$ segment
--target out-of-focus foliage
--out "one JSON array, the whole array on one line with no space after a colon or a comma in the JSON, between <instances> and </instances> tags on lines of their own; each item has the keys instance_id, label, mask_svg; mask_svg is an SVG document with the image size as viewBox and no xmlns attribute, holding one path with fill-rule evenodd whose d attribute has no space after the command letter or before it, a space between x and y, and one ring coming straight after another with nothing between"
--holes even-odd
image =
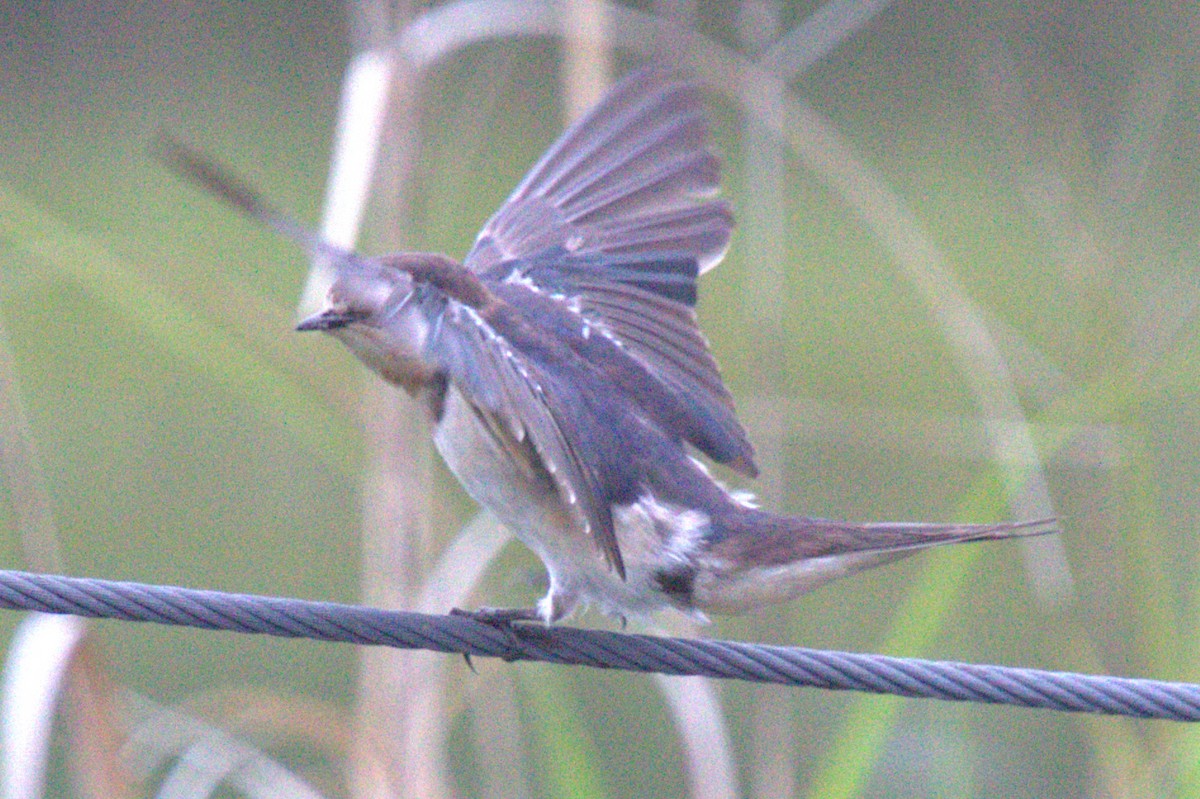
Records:
<instances>
[{"instance_id":1,"label":"out-of-focus foliage","mask_svg":"<svg viewBox=\"0 0 1200 799\"><path fill-rule=\"evenodd\" d=\"M148 153L163 128L217 156L304 220L317 220L353 27L340 4L105 4L66 2L6 6L0 55L0 320L69 573L351 601L360 596L360 570L390 565L395 554L360 542L364 469L372 448L362 432L382 393L334 342L290 330L307 263L302 254L169 175ZM1197 530L1200 523L1200 82L1200 11L1184 3L893 3L789 84L788 97L813 109L904 206L982 319L1025 412L1043 456L1072 581L1057 604L1035 598L1038 557L1006 544L928 557L838 583L787 607L719 623L704 632L767 641L1198 681ZM716 144L726 159L726 192L745 221L724 264L703 279L700 317L766 467L760 490L767 505L848 519L1009 516L977 394L937 307L858 204L786 143L751 125L725 86L713 103ZM718 690L744 793L888 796L1190 796L1200 781L1196 735L1180 726L727 685ZM688 790L689 754L652 679L486 662L475 675L458 661L394 655L396 684L421 697L424 668L440 669L436 724L445 728L447 774L432 776L462 795L679 795ZM355 725L360 653L341 647L100 622L89 633L114 683L191 714L189 725L260 748L326 795L371 795L366 786L407 785L382 742ZM523 36L463 49L425 76L415 114L417 151L404 167L405 225L392 218L398 184L381 179L364 241L464 253L477 229L562 126L559 43ZM817 4L699 3L691 24L704 35L753 59L810 17ZM538 595L536 560L512 545L468 604L526 604ZM474 511L451 478L436 466L425 570ZM2 566L26 567L15 508L0 502ZM48 796L72 789L72 734L62 724ZM152 795L162 770L132 774L132 795ZM128 702L129 729L153 716L147 705ZM0 616L6 641L20 617Z\"/></svg>"}]
</instances>

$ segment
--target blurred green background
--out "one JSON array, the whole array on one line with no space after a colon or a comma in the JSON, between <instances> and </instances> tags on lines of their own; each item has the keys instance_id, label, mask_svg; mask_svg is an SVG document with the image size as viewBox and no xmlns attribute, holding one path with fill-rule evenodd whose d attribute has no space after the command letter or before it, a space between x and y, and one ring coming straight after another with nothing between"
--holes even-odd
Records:
<instances>
[{"instance_id":1,"label":"blurred green background","mask_svg":"<svg viewBox=\"0 0 1200 799\"><path fill-rule=\"evenodd\" d=\"M305 221L319 219L343 72L363 35L364 11L336 3L55 3L5 5L0 66L0 325L51 504L66 573L355 602L380 547L362 545L365 476L380 406L415 416L415 407L392 399L334 342L290 330L307 265L303 255L167 173L148 153L155 135L167 129L219 158ZM830 586L789 606L703 628L703 635L1200 682L1196 565L1200 472L1200 318L1200 90L1196 4L894 2L789 85L905 205L989 327L1034 430L1054 506L1026 509L1061 516L1069 584L1051 552L1003 544L926 556ZM782 170L762 172L763 137L728 96L713 95L714 138L727 166L726 194L745 220L726 262L702 281L700 319L767 467L760 493L770 506L828 517L989 520L1017 514L1005 501L978 404L941 321L856 206L784 146ZM719 685L737 781L744 796L1196 796L1200 738L1182 725L737 685ZM652 679L539 666L487 664L477 676L456 659L378 654L399 671L433 663L448 675L445 791L462 796L490 795L500 769L486 754L487 723L515 742L511 795L720 795L688 783L689 755ZM403 190L403 226L389 217L401 190L379 182L362 248L405 246L464 255L478 227L563 126L558 41L522 36L461 49L423 76L415 113L392 124L416 126L418 143ZM232 695L255 707L277 698L291 724L240 731L329 796L373 795L351 776L350 755L298 732L312 716L353 729L365 672L354 648L99 621L93 629L113 682L163 704L197 708L225 727ZM817 3L642 3L639 10L683 17L709 40L752 57L809 18ZM439 463L432 473L423 569L475 511ZM536 560L512 544L470 604L527 603L539 595ZM87 781L67 775L73 737L60 728L47 795L87 795ZM13 502L0 503L6 568L45 567L23 547ZM153 795L166 766L132 783L131 796ZM493 685L509 691L511 717L487 709ZM1059 580L1057 598L1038 599L1038 579ZM22 617L0 614L6 640ZM399 775L395 794L418 793Z\"/></svg>"}]
</instances>

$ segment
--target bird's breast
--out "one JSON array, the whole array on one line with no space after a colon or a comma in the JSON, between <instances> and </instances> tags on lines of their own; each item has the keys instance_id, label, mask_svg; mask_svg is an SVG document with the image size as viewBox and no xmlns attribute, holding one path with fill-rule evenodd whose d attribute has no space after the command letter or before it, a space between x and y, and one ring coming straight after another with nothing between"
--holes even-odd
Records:
<instances>
[{"instance_id":1,"label":"bird's breast","mask_svg":"<svg viewBox=\"0 0 1200 799\"><path fill-rule=\"evenodd\" d=\"M570 514L550 476L545 472L531 441L517 439L497 416L473 404L452 382L446 391L434 432L434 443L447 465L471 497L489 510L545 561L570 556L578 546L573 542L582 535L574 529Z\"/></svg>"}]
</instances>

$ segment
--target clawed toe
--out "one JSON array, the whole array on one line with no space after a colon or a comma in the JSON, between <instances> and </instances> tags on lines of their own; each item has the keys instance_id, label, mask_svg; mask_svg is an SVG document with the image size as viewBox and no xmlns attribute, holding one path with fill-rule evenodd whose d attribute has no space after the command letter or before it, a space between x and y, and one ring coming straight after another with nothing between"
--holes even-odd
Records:
<instances>
[{"instance_id":1,"label":"clawed toe","mask_svg":"<svg viewBox=\"0 0 1200 799\"><path fill-rule=\"evenodd\" d=\"M535 608L493 608L485 607L474 610L455 608L450 609L450 615L468 618L488 625L506 634L512 652L498 654L503 660L510 662L518 658L522 649L520 637L512 625L517 622L538 622L543 621ZM464 658L469 668L475 671L470 655L464 652Z\"/></svg>"}]
</instances>

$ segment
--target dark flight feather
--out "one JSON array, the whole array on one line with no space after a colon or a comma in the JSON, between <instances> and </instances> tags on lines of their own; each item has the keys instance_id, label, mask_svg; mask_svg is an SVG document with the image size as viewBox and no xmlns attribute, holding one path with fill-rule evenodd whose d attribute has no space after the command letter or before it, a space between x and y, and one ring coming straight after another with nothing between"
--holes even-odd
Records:
<instances>
[{"instance_id":1,"label":"dark flight feather","mask_svg":"<svg viewBox=\"0 0 1200 799\"><path fill-rule=\"evenodd\" d=\"M531 256L557 246L575 254L673 253L694 258L701 273L719 262L728 245L733 222L726 203L709 199L719 188L719 160L705 148L707 125L698 87L675 81L662 69L648 68L633 73L615 86L602 102L567 130L530 171L494 216L485 224L464 263L475 272L485 272L503 261Z\"/></svg>"}]
</instances>

